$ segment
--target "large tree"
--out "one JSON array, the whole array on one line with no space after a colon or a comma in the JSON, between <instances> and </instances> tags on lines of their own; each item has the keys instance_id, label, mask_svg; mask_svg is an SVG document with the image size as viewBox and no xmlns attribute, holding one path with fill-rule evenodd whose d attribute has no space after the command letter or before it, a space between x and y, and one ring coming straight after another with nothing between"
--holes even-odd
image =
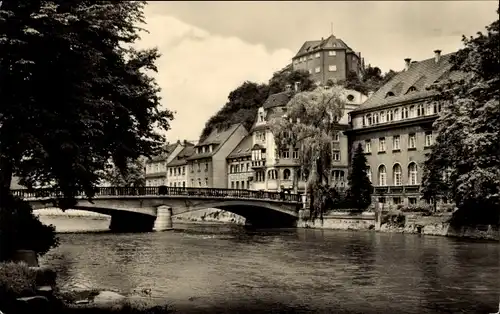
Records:
<instances>
[{"instance_id":1,"label":"large tree","mask_svg":"<svg viewBox=\"0 0 500 314\"><path fill-rule=\"evenodd\" d=\"M142 155L149 156L160 152L164 139L159 130L167 130L173 117L170 111L160 109L159 89L151 73L157 70L155 62L159 55L157 49L137 50L132 47L139 37L140 25L143 21L143 9L146 1L77 1L3 0L0 9L0 96L2 104L0 108L0 211L12 211L15 203L10 192L10 183L13 174L23 178L28 187L35 182L42 185L49 184L63 195L65 201L57 204L62 207L71 207L75 195L83 191L87 196L92 197L99 179L99 170L103 170L110 158L119 169L126 169L129 160L134 160Z\"/></svg>"},{"instance_id":2,"label":"large tree","mask_svg":"<svg viewBox=\"0 0 500 314\"><path fill-rule=\"evenodd\" d=\"M307 190L310 197L310 208L312 217L318 217L323 213L327 199L328 184L332 168L332 143L334 139L334 134L340 130L338 122L344 113L345 103L343 89L339 87L332 87L327 89L320 87L312 91L297 93L289 102L286 107L286 116L276 118L270 123L272 132L279 151L293 147L299 149L299 161L301 173L307 177ZM293 176L297 178L297 173Z\"/></svg>"},{"instance_id":3,"label":"large tree","mask_svg":"<svg viewBox=\"0 0 500 314\"><path fill-rule=\"evenodd\" d=\"M463 38L464 48L458 51L451 60L454 72L449 79L433 87L438 93L433 102L442 108L441 116L433 124L437 130L436 140L425 166L429 170L442 174L447 173L447 185L450 189L455 203L459 210L456 215L463 222L493 221L497 222L500 203L500 98L500 61L499 48L500 44L499 21L497 20L486 28L487 34L479 32L476 37ZM428 191L436 186L437 179L427 171L423 181L423 192ZM430 197L429 193L423 197Z\"/></svg>"},{"instance_id":4,"label":"large tree","mask_svg":"<svg viewBox=\"0 0 500 314\"><path fill-rule=\"evenodd\" d=\"M372 185L368 177L367 172L367 160L362 147L359 143L354 152L349 173L348 180L349 188L347 192L348 198L351 205L355 208L359 210L366 209L371 203Z\"/></svg>"},{"instance_id":5,"label":"large tree","mask_svg":"<svg viewBox=\"0 0 500 314\"><path fill-rule=\"evenodd\" d=\"M130 161L126 169L121 170L115 166L111 163L108 167L103 173L102 178L107 182L114 187L142 187L146 185L145 172L145 165L144 161L140 159L135 159L137 160Z\"/></svg>"}]
</instances>

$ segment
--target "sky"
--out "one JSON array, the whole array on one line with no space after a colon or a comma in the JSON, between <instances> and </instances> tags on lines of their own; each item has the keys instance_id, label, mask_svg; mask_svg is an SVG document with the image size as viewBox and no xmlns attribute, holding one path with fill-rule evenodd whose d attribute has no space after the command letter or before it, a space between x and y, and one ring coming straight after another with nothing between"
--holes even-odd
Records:
<instances>
[{"instance_id":1,"label":"sky","mask_svg":"<svg viewBox=\"0 0 500 314\"><path fill-rule=\"evenodd\" d=\"M332 34L341 39L365 58L365 63L380 67L384 73L391 69L398 71L404 67L404 58L410 58L417 61L433 57L433 51L439 49L445 54L461 49L461 35L472 36L496 19L497 1L412 1L406 2L386 1L347 1L343 2L327 1L318 2L312 1L249 1L235 2L155 1L149 3L145 10L146 29L150 33L143 33L137 45L140 49L157 47L162 55L158 62L157 82L161 88L162 106L174 112L174 119L166 135L169 142L180 140L197 140L207 120L226 104L228 94L245 81L267 82L274 72L289 64L304 41L325 38Z\"/></svg>"}]
</instances>

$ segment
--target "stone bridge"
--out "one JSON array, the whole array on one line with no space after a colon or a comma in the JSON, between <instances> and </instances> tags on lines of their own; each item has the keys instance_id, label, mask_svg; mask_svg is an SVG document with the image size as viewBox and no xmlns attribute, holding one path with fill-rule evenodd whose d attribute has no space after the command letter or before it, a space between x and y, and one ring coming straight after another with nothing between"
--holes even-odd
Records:
<instances>
[{"instance_id":1,"label":"stone bridge","mask_svg":"<svg viewBox=\"0 0 500 314\"><path fill-rule=\"evenodd\" d=\"M76 204L71 208L105 214L111 216L110 230L120 232L137 232L155 230L159 231L172 229L172 216L192 211L208 208L216 208L231 212L245 218L248 224L259 227L288 227L295 226L298 216L298 212L303 206L304 201L302 195L272 192L245 190L205 188L179 188L161 186L163 187L141 187L137 188L119 187L98 187L94 197L90 199L82 194L76 196ZM50 189L37 189L33 191L23 190L13 190L13 194L29 202L34 209L57 207L57 201L62 198L62 194Z\"/></svg>"}]
</instances>

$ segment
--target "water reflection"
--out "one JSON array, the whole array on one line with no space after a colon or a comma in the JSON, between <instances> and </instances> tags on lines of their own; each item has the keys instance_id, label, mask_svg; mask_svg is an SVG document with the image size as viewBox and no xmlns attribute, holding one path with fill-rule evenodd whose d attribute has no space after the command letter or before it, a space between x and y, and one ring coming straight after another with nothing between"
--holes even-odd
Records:
<instances>
[{"instance_id":1,"label":"water reflection","mask_svg":"<svg viewBox=\"0 0 500 314\"><path fill-rule=\"evenodd\" d=\"M474 243L438 237L306 229L251 230L238 226L212 225L176 225L176 231L140 234L61 234L61 246L49 254L42 262L57 267L61 272L60 279L67 287L88 286L117 290L126 293L151 287L153 296L162 302L166 299L174 303L181 313L242 313L269 312L272 308L297 313L457 313L463 310L468 313L494 312L498 303L498 243Z\"/></svg>"}]
</instances>

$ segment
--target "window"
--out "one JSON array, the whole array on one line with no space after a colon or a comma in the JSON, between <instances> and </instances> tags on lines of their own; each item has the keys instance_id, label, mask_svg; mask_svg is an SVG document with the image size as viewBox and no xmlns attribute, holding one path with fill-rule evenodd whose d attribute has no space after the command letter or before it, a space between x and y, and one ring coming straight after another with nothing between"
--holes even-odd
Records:
<instances>
[{"instance_id":1,"label":"window","mask_svg":"<svg viewBox=\"0 0 500 314\"><path fill-rule=\"evenodd\" d=\"M205 178L205 186L208 187L208 178Z\"/></svg>"},{"instance_id":2,"label":"window","mask_svg":"<svg viewBox=\"0 0 500 314\"><path fill-rule=\"evenodd\" d=\"M419 104L418 106L417 104L417 116L419 117L424 115L424 106L423 104Z\"/></svg>"},{"instance_id":3,"label":"window","mask_svg":"<svg viewBox=\"0 0 500 314\"><path fill-rule=\"evenodd\" d=\"M290 152L287 150L283 150L282 153L282 158L287 159L291 158L290 157Z\"/></svg>"},{"instance_id":4,"label":"window","mask_svg":"<svg viewBox=\"0 0 500 314\"><path fill-rule=\"evenodd\" d=\"M293 159L299 159L299 149L294 149L293 152Z\"/></svg>"},{"instance_id":5,"label":"window","mask_svg":"<svg viewBox=\"0 0 500 314\"><path fill-rule=\"evenodd\" d=\"M410 106L409 111L409 118L414 118L415 116L415 106L411 105L413 106Z\"/></svg>"},{"instance_id":6,"label":"window","mask_svg":"<svg viewBox=\"0 0 500 314\"><path fill-rule=\"evenodd\" d=\"M402 197L393 197L393 203L396 205L398 205L402 203L401 198Z\"/></svg>"},{"instance_id":7,"label":"window","mask_svg":"<svg viewBox=\"0 0 500 314\"><path fill-rule=\"evenodd\" d=\"M206 162L205 165L205 171L208 171L208 162Z\"/></svg>"},{"instance_id":8,"label":"window","mask_svg":"<svg viewBox=\"0 0 500 314\"><path fill-rule=\"evenodd\" d=\"M394 137L393 135L393 150L400 150L400 137L399 135L395 135Z\"/></svg>"},{"instance_id":9,"label":"window","mask_svg":"<svg viewBox=\"0 0 500 314\"><path fill-rule=\"evenodd\" d=\"M250 167L250 163L246 163L246 171L248 172Z\"/></svg>"},{"instance_id":10,"label":"window","mask_svg":"<svg viewBox=\"0 0 500 314\"><path fill-rule=\"evenodd\" d=\"M230 167L230 173L234 173L234 167L232 164Z\"/></svg>"},{"instance_id":11,"label":"window","mask_svg":"<svg viewBox=\"0 0 500 314\"><path fill-rule=\"evenodd\" d=\"M393 112L392 110L388 110L387 113L386 118L387 122L389 122L393 121Z\"/></svg>"},{"instance_id":12,"label":"window","mask_svg":"<svg viewBox=\"0 0 500 314\"><path fill-rule=\"evenodd\" d=\"M366 172L368 178L371 183L372 181L372 177L371 168L372 167L368 166Z\"/></svg>"},{"instance_id":13,"label":"window","mask_svg":"<svg viewBox=\"0 0 500 314\"><path fill-rule=\"evenodd\" d=\"M365 153L371 153L371 142L370 140L366 140L365 143L365 148L364 146L365 150L364 148Z\"/></svg>"},{"instance_id":14,"label":"window","mask_svg":"<svg viewBox=\"0 0 500 314\"><path fill-rule=\"evenodd\" d=\"M406 107L405 106L402 110L402 119L406 119L409 118L409 109Z\"/></svg>"},{"instance_id":15,"label":"window","mask_svg":"<svg viewBox=\"0 0 500 314\"><path fill-rule=\"evenodd\" d=\"M425 135L425 147L429 147L432 146L433 142L433 137L432 132L426 132Z\"/></svg>"},{"instance_id":16,"label":"window","mask_svg":"<svg viewBox=\"0 0 500 314\"><path fill-rule=\"evenodd\" d=\"M410 205L416 205L417 203L417 198L413 197L409 197L408 200Z\"/></svg>"},{"instance_id":17,"label":"window","mask_svg":"<svg viewBox=\"0 0 500 314\"><path fill-rule=\"evenodd\" d=\"M202 185L201 179L198 179L198 184L200 188Z\"/></svg>"},{"instance_id":18,"label":"window","mask_svg":"<svg viewBox=\"0 0 500 314\"><path fill-rule=\"evenodd\" d=\"M378 171L379 186L386 186L387 183L386 178L386 167L384 165L380 165Z\"/></svg>"},{"instance_id":19,"label":"window","mask_svg":"<svg viewBox=\"0 0 500 314\"><path fill-rule=\"evenodd\" d=\"M176 182L174 182L173 187L176 187Z\"/></svg>"},{"instance_id":20,"label":"window","mask_svg":"<svg viewBox=\"0 0 500 314\"><path fill-rule=\"evenodd\" d=\"M379 117L378 113L374 113L373 116L373 124L378 124L379 122Z\"/></svg>"},{"instance_id":21,"label":"window","mask_svg":"<svg viewBox=\"0 0 500 314\"><path fill-rule=\"evenodd\" d=\"M351 102L355 100L354 99L355 97L353 95L349 94L347 97L347 100Z\"/></svg>"},{"instance_id":22,"label":"window","mask_svg":"<svg viewBox=\"0 0 500 314\"><path fill-rule=\"evenodd\" d=\"M315 73L320 73L321 69L320 67L316 67L315 69Z\"/></svg>"},{"instance_id":23,"label":"window","mask_svg":"<svg viewBox=\"0 0 500 314\"><path fill-rule=\"evenodd\" d=\"M412 185L417 185L417 178L418 172L416 163L410 163L408 167L408 172L409 184Z\"/></svg>"},{"instance_id":24,"label":"window","mask_svg":"<svg viewBox=\"0 0 500 314\"><path fill-rule=\"evenodd\" d=\"M339 132L335 132L333 135L333 141L335 142L339 142L340 133Z\"/></svg>"},{"instance_id":25,"label":"window","mask_svg":"<svg viewBox=\"0 0 500 314\"><path fill-rule=\"evenodd\" d=\"M333 154L332 159L333 157L333 161L340 161L340 152L338 151L334 151Z\"/></svg>"},{"instance_id":26,"label":"window","mask_svg":"<svg viewBox=\"0 0 500 314\"><path fill-rule=\"evenodd\" d=\"M366 120L366 123L369 127L372 123L372 118L371 114L368 114L365 116Z\"/></svg>"},{"instance_id":27,"label":"window","mask_svg":"<svg viewBox=\"0 0 500 314\"><path fill-rule=\"evenodd\" d=\"M416 149L416 135L414 134L409 134L408 141L408 148L414 149L415 147Z\"/></svg>"},{"instance_id":28,"label":"window","mask_svg":"<svg viewBox=\"0 0 500 314\"><path fill-rule=\"evenodd\" d=\"M182 187L185 188L186 187L186 183L184 180L182 183Z\"/></svg>"},{"instance_id":29,"label":"window","mask_svg":"<svg viewBox=\"0 0 500 314\"><path fill-rule=\"evenodd\" d=\"M340 170L333 170L332 173L332 177L333 181L344 181L345 175L344 176L344 171Z\"/></svg>"},{"instance_id":30,"label":"window","mask_svg":"<svg viewBox=\"0 0 500 314\"><path fill-rule=\"evenodd\" d=\"M170 168L169 171L169 175L172 176L172 168Z\"/></svg>"},{"instance_id":31,"label":"window","mask_svg":"<svg viewBox=\"0 0 500 314\"><path fill-rule=\"evenodd\" d=\"M320 53L318 51L316 54L315 52L315 57L318 58L320 57Z\"/></svg>"},{"instance_id":32,"label":"window","mask_svg":"<svg viewBox=\"0 0 500 314\"><path fill-rule=\"evenodd\" d=\"M399 164L395 164L393 168L393 176L394 174L393 181L394 185L398 186L402 185L402 169L400 165Z\"/></svg>"},{"instance_id":33,"label":"window","mask_svg":"<svg viewBox=\"0 0 500 314\"><path fill-rule=\"evenodd\" d=\"M236 189L239 189L239 181L236 181Z\"/></svg>"},{"instance_id":34,"label":"window","mask_svg":"<svg viewBox=\"0 0 500 314\"><path fill-rule=\"evenodd\" d=\"M291 171L289 169L285 169L283 172L283 179L286 180L290 180L291 176Z\"/></svg>"},{"instance_id":35,"label":"window","mask_svg":"<svg viewBox=\"0 0 500 314\"><path fill-rule=\"evenodd\" d=\"M234 189L235 187L235 182L233 181L231 181L231 189Z\"/></svg>"},{"instance_id":36,"label":"window","mask_svg":"<svg viewBox=\"0 0 500 314\"><path fill-rule=\"evenodd\" d=\"M426 104L425 109L425 115L431 115L433 114L432 110L433 112L433 106L429 104Z\"/></svg>"},{"instance_id":37,"label":"window","mask_svg":"<svg viewBox=\"0 0 500 314\"><path fill-rule=\"evenodd\" d=\"M241 189L245 189L245 182L243 181L241 181Z\"/></svg>"},{"instance_id":38,"label":"window","mask_svg":"<svg viewBox=\"0 0 500 314\"><path fill-rule=\"evenodd\" d=\"M385 142L385 138L383 137L381 138L379 138L379 152L385 152L386 148Z\"/></svg>"},{"instance_id":39,"label":"window","mask_svg":"<svg viewBox=\"0 0 500 314\"><path fill-rule=\"evenodd\" d=\"M393 113L394 119L395 121L396 119L396 121L401 119L401 114L399 110L400 109L394 109Z\"/></svg>"},{"instance_id":40,"label":"window","mask_svg":"<svg viewBox=\"0 0 500 314\"><path fill-rule=\"evenodd\" d=\"M380 114L380 123L385 123L386 121L386 115L385 111L382 111Z\"/></svg>"},{"instance_id":41,"label":"window","mask_svg":"<svg viewBox=\"0 0 500 314\"><path fill-rule=\"evenodd\" d=\"M191 179L191 187L194 187L194 179Z\"/></svg>"},{"instance_id":42,"label":"window","mask_svg":"<svg viewBox=\"0 0 500 314\"><path fill-rule=\"evenodd\" d=\"M328 69L330 72L334 72L337 71L337 66L335 65L329 65Z\"/></svg>"},{"instance_id":43,"label":"window","mask_svg":"<svg viewBox=\"0 0 500 314\"><path fill-rule=\"evenodd\" d=\"M331 56L336 56L336 51L332 50L330 50L329 52L328 50L328 55Z\"/></svg>"},{"instance_id":44,"label":"window","mask_svg":"<svg viewBox=\"0 0 500 314\"><path fill-rule=\"evenodd\" d=\"M276 180L277 178L277 171L275 170L269 170L268 173L268 179L271 180Z\"/></svg>"}]
</instances>

